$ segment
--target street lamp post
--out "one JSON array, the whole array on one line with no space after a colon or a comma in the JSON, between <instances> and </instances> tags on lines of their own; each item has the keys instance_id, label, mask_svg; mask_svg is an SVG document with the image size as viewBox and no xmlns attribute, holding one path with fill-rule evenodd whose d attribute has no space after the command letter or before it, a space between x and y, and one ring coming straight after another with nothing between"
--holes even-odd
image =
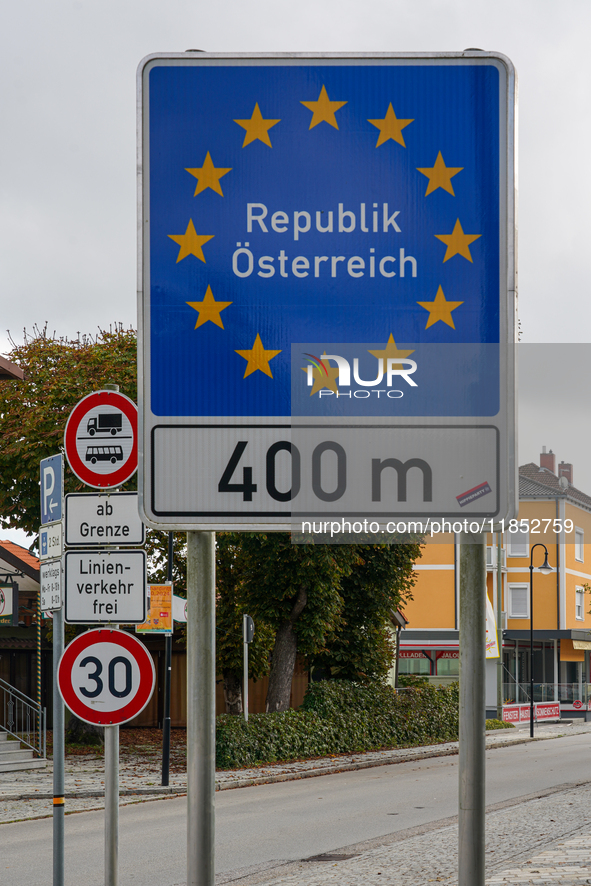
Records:
<instances>
[{"instance_id":1,"label":"street lamp post","mask_svg":"<svg viewBox=\"0 0 591 886\"><path fill-rule=\"evenodd\" d=\"M533 634L533 555L535 548L540 546L544 548L545 554L545 559L543 564L539 567L539 571L546 573L552 572L552 568L548 562L548 551L546 547L543 543L537 543L532 546L530 556L530 564L529 568L530 572L530 737L534 737L534 657Z\"/></svg>"}]
</instances>

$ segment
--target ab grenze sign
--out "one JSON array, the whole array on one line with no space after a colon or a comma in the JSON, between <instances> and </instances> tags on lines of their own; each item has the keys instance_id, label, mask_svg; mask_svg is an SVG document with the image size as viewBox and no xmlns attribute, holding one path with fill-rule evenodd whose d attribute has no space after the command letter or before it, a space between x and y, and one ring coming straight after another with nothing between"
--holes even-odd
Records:
<instances>
[{"instance_id":1,"label":"ab grenze sign","mask_svg":"<svg viewBox=\"0 0 591 886\"><path fill-rule=\"evenodd\" d=\"M514 71L502 55L474 51L459 54L234 56L191 53L148 57L140 67L142 166L140 225L142 232L142 389L140 393L140 510L146 522L158 528L290 528L295 518L334 516L378 517L381 526L392 518L437 517L490 521L513 515L515 504L514 409L514 202L513 141Z\"/></svg>"}]
</instances>

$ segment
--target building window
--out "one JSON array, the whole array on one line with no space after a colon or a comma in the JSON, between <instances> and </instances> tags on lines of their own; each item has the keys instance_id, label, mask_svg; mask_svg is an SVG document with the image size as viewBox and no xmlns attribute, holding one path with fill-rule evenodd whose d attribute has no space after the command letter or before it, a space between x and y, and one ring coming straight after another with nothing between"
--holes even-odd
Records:
<instances>
[{"instance_id":1,"label":"building window","mask_svg":"<svg viewBox=\"0 0 591 886\"><path fill-rule=\"evenodd\" d=\"M529 586L525 584L523 585L509 585L509 618L515 618L522 619L529 618Z\"/></svg>"},{"instance_id":2,"label":"building window","mask_svg":"<svg viewBox=\"0 0 591 886\"><path fill-rule=\"evenodd\" d=\"M575 528L575 559L582 562L584 561L584 531L581 529Z\"/></svg>"},{"instance_id":3,"label":"building window","mask_svg":"<svg viewBox=\"0 0 591 886\"><path fill-rule=\"evenodd\" d=\"M438 654L437 661L437 676L449 676L447 677L459 676L459 652L444 652Z\"/></svg>"},{"instance_id":4,"label":"building window","mask_svg":"<svg viewBox=\"0 0 591 886\"><path fill-rule=\"evenodd\" d=\"M508 557L519 558L529 557L529 532L524 523L523 526L518 532L508 533Z\"/></svg>"},{"instance_id":5,"label":"building window","mask_svg":"<svg viewBox=\"0 0 591 886\"><path fill-rule=\"evenodd\" d=\"M584 589L581 587L577 587L575 593L575 605L576 619L580 620L584 620Z\"/></svg>"},{"instance_id":6,"label":"building window","mask_svg":"<svg viewBox=\"0 0 591 886\"><path fill-rule=\"evenodd\" d=\"M420 653L414 653L402 652L399 659L399 674L410 674L418 676L429 676L431 672L430 663L429 659L424 656Z\"/></svg>"}]
</instances>

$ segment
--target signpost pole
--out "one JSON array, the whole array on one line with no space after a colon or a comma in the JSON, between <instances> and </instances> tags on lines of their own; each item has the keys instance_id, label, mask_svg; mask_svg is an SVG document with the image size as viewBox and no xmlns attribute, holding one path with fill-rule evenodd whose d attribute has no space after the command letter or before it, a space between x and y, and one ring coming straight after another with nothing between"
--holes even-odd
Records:
<instances>
[{"instance_id":1,"label":"signpost pole","mask_svg":"<svg viewBox=\"0 0 591 886\"><path fill-rule=\"evenodd\" d=\"M458 886L484 886L485 880L485 722L486 570L485 564L486 534L461 533L460 538L460 705L459 762L459 847Z\"/></svg>"},{"instance_id":2,"label":"signpost pole","mask_svg":"<svg viewBox=\"0 0 591 886\"><path fill-rule=\"evenodd\" d=\"M118 830L119 818L119 725L105 726L104 734L105 742L105 873L104 878L105 886L118 886L118 860L119 838Z\"/></svg>"},{"instance_id":3,"label":"signpost pole","mask_svg":"<svg viewBox=\"0 0 591 886\"><path fill-rule=\"evenodd\" d=\"M215 533L211 531L188 531L187 536L187 669L188 676L187 699L187 886L214 886L215 788Z\"/></svg>"},{"instance_id":4,"label":"signpost pole","mask_svg":"<svg viewBox=\"0 0 591 886\"><path fill-rule=\"evenodd\" d=\"M64 610L62 608L53 612L53 886L63 886L64 882L64 805L65 745L64 722L64 704L59 690L57 677L58 665L64 649Z\"/></svg>"},{"instance_id":5,"label":"signpost pole","mask_svg":"<svg viewBox=\"0 0 591 886\"><path fill-rule=\"evenodd\" d=\"M42 694L42 622L43 614L41 608L41 593L38 594L37 601L37 620L36 639L37 655L36 666L37 664L36 673L37 699L39 707L38 729L39 745L39 750L41 750L42 734L43 725L42 722L43 715Z\"/></svg>"},{"instance_id":6,"label":"signpost pole","mask_svg":"<svg viewBox=\"0 0 591 886\"><path fill-rule=\"evenodd\" d=\"M248 722L248 651L249 653L247 638L247 615L243 615L243 705L245 722Z\"/></svg>"},{"instance_id":7,"label":"signpost pole","mask_svg":"<svg viewBox=\"0 0 591 886\"><path fill-rule=\"evenodd\" d=\"M497 535L497 638L499 657L497 663L497 717L502 720L503 696L503 629L502 622L503 600L502 602L503 590L502 561L502 543L503 537L500 531Z\"/></svg>"},{"instance_id":8,"label":"signpost pole","mask_svg":"<svg viewBox=\"0 0 591 886\"><path fill-rule=\"evenodd\" d=\"M165 636L165 665L164 698L163 735L162 778L161 782L163 786L169 786L170 749L171 729L170 707L171 701L171 676L172 654L172 634L168 632ZM168 532L168 549L167 580L172 582L173 568L173 531Z\"/></svg>"}]
</instances>

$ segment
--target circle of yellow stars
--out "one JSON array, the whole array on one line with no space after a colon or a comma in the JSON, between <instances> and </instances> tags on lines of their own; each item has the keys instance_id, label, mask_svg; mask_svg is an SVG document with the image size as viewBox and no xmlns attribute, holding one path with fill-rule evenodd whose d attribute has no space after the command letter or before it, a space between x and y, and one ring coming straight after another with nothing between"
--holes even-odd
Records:
<instances>
[{"instance_id":1,"label":"circle of yellow stars","mask_svg":"<svg viewBox=\"0 0 591 886\"><path fill-rule=\"evenodd\" d=\"M272 149L270 130L281 123L281 119L265 118L257 101L256 102L249 118L234 119L235 123L244 130L243 149L258 141ZM383 118L368 118L368 122L380 131L374 148L378 149L391 141L406 149L403 130L414 123L415 119L398 117L390 101ZM309 130L323 123L339 131L336 114L349 102L330 98L324 83L316 100L301 100L301 104L312 113ZM452 179L463 171L463 167L447 166L440 150L431 167L417 167L417 171L428 179L425 198L440 189L455 197ZM210 189L223 198L221 179L232 171L231 167L216 166L208 150L200 167L186 168L187 172L197 180L194 193L195 197ZM470 247L482 235L465 233L458 217L451 233L433 235L446 246L443 263L458 256L473 263ZM265 348L258 332L251 349L238 349L234 352L247 361L243 379L258 371L273 379L270 362L281 350ZM421 301L416 303L428 312L425 330L440 322L455 330L452 313L465 302L447 300L440 284L433 301ZM168 235L179 247L176 264L191 255L206 264L203 248L216 235L198 234L190 218L185 233ZM209 322L224 330L221 313L231 306L232 302L216 301L209 284L202 300L186 302L198 315L194 328L197 329ZM312 395L323 387L336 391L337 369L323 362L320 357L321 368L313 367ZM383 350L369 351L380 360L395 357L408 357L413 351L399 351L391 333Z\"/></svg>"}]
</instances>

